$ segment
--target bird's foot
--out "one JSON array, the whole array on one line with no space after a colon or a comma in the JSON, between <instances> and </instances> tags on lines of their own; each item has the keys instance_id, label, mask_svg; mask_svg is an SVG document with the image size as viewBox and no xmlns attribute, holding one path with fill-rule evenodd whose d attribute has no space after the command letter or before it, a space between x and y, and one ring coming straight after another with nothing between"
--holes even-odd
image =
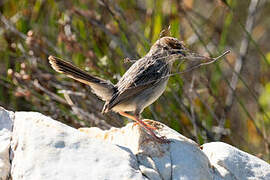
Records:
<instances>
[{"instance_id":1,"label":"bird's foot","mask_svg":"<svg viewBox=\"0 0 270 180\"><path fill-rule=\"evenodd\" d=\"M135 125L139 125L146 130L149 135L153 138L153 140L159 143L167 144L171 142L172 141L168 140L165 136L158 137L155 133L154 130L155 130L159 129L155 127L150 125L149 124L144 122L145 121L140 120L139 116L133 116L124 112L119 112L120 115L127 117L134 120L135 122L136 120Z\"/></svg>"},{"instance_id":2,"label":"bird's foot","mask_svg":"<svg viewBox=\"0 0 270 180\"><path fill-rule=\"evenodd\" d=\"M157 136L153 130L153 129L150 128L146 125L149 125L150 127L150 125L144 122L138 118L137 119L137 123L146 130L147 133L151 136L153 140L159 143L166 144L170 143L171 141L166 138L165 136L160 136L162 137ZM155 129L157 129L156 127Z\"/></svg>"},{"instance_id":3,"label":"bird's foot","mask_svg":"<svg viewBox=\"0 0 270 180\"><path fill-rule=\"evenodd\" d=\"M156 141L163 144L168 144L172 142L172 141L166 138L166 136L162 136L160 137L157 136L153 137L155 141Z\"/></svg>"},{"instance_id":4,"label":"bird's foot","mask_svg":"<svg viewBox=\"0 0 270 180\"><path fill-rule=\"evenodd\" d=\"M156 130L159 129L149 124L144 122L145 125L149 128L153 130ZM134 122L133 125L134 126L136 126L140 124L138 122Z\"/></svg>"}]
</instances>

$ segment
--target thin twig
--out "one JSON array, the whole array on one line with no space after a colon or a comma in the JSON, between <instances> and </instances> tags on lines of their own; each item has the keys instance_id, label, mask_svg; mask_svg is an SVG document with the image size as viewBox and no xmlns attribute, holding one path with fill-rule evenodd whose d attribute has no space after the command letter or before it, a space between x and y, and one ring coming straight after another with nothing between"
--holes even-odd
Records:
<instances>
[{"instance_id":1,"label":"thin twig","mask_svg":"<svg viewBox=\"0 0 270 180\"><path fill-rule=\"evenodd\" d=\"M120 21L116 16L116 15L110 7L108 3L109 2L104 1L106 0L101 0L102 3L101 3L107 10L111 15L112 17L117 23L120 29L124 34L129 43L127 44L126 45L126 46L130 46L130 48L129 48L131 52L133 57L138 56L136 57L140 57L140 55L134 50L136 49L134 45L133 46L133 41L130 39L131 35L127 33L126 29L125 29Z\"/></svg>"},{"instance_id":2,"label":"thin twig","mask_svg":"<svg viewBox=\"0 0 270 180\"><path fill-rule=\"evenodd\" d=\"M39 84L38 80L33 80L35 81L31 83L35 86L35 87L40 89L42 91L48 95L53 99L61 103L62 104L69 105L72 109L73 113L85 120L91 120L92 123L97 126L102 128L107 129L111 127L106 121L99 119L92 113L85 112L84 110L78 107L72 102L70 98L69 97L68 102L54 93L48 90Z\"/></svg>"},{"instance_id":3,"label":"thin twig","mask_svg":"<svg viewBox=\"0 0 270 180\"><path fill-rule=\"evenodd\" d=\"M249 113L246 109L242 102L241 103L239 98L236 98L242 109L244 110L247 115L251 120L254 125L255 126L258 133L264 140L265 141L269 144L268 140L263 136L263 134L257 126L254 119ZM194 31L195 33L198 37L200 41L204 46L208 52L210 54L211 54L209 50L197 30L192 23L188 18L187 13L182 8L182 12L186 15L185 17L191 27ZM229 88L231 89L232 88L228 80L224 75L224 74L220 69L218 65L216 65L216 66L224 78L225 82L227 83ZM246 32L245 28L243 28L250 39L252 40L250 33ZM224 112L222 114L223 117L221 118L225 119L226 115L225 110L224 108ZM233 70L239 77L239 79L243 81L240 76L239 73L235 72L235 70ZM257 101L258 106L261 108L259 104ZM228 63L226 60L225 62L228 64ZM247 86L245 87L248 89L249 89ZM244 85L246 85L245 82ZM236 94L235 97L237 97ZM250 90L248 91L251 92ZM265 112L264 110L263 112ZM264 58L265 60L265 57Z\"/></svg>"},{"instance_id":4,"label":"thin twig","mask_svg":"<svg viewBox=\"0 0 270 180\"><path fill-rule=\"evenodd\" d=\"M247 34L245 34L241 42L239 55L236 61L234 69L235 73L234 71L232 78L230 82L231 89L229 89L226 99L226 111L229 112L231 108L233 103L233 99L234 93L236 89L236 86L238 82L239 77L238 74L240 74L246 57L248 51L249 43L249 38ZM256 7L258 6L259 0L251 0L250 3L248 13L248 15L245 28L246 29L248 33L251 33L252 32L255 19ZM223 123L225 122L221 122L221 126L223 126Z\"/></svg>"},{"instance_id":5,"label":"thin twig","mask_svg":"<svg viewBox=\"0 0 270 180\"><path fill-rule=\"evenodd\" d=\"M194 86L195 77L193 74L192 79L190 85L188 96L188 99L189 97L191 103L190 104L190 111L191 119L190 119L192 123L194 130L194 134L197 142L199 142L198 132L198 128L196 124L195 117L195 109L193 105L193 100L194 102L193 97L194 95L193 94L194 88L193 90Z\"/></svg>"},{"instance_id":6,"label":"thin twig","mask_svg":"<svg viewBox=\"0 0 270 180\"><path fill-rule=\"evenodd\" d=\"M255 41L251 34L252 33L249 33L245 27L245 26L242 22L239 17L236 16L235 18L237 21L237 22L242 29L246 34L248 37L250 41L250 43L252 43L256 49L256 50L262 58L267 66L270 67L270 64L269 64L267 59L264 53L261 49L257 42L258 41ZM266 2L266 0L261 0L259 1L263 3L260 3L257 7L257 11L257 12L261 12L259 11L258 10L261 8L259 7L263 7ZM232 13L235 13L235 10L228 4L226 4L226 5Z\"/></svg>"},{"instance_id":7,"label":"thin twig","mask_svg":"<svg viewBox=\"0 0 270 180\"><path fill-rule=\"evenodd\" d=\"M186 116L190 119L191 122L192 118L192 117L188 109L180 98L178 98L178 97L174 91L172 91L172 94L176 101L184 112ZM195 121L198 127L202 129L206 132L207 138L208 140L213 141L214 139L214 137L211 131L208 130L197 118L196 112L195 114L194 112ZM190 105L192 102L191 103L189 98L188 98Z\"/></svg>"},{"instance_id":8,"label":"thin twig","mask_svg":"<svg viewBox=\"0 0 270 180\"><path fill-rule=\"evenodd\" d=\"M121 48L123 52L126 57L132 57L132 54L130 54L126 47L125 43L124 45L123 43L118 37L114 35L100 22L95 19L92 18L88 16L83 15L83 14L80 10L76 9L74 9L74 12L78 15L84 18L86 18L90 24L97 27L107 35Z\"/></svg>"},{"instance_id":9,"label":"thin twig","mask_svg":"<svg viewBox=\"0 0 270 180\"><path fill-rule=\"evenodd\" d=\"M11 31L12 32L17 35L24 40L28 39L27 38L27 35L24 34L16 29L16 27L3 15L0 11L0 19L3 23L6 29ZM47 38L43 37L42 36L42 40L51 48L57 53L60 54L60 50L50 42ZM46 49L45 50L42 46L42 49L46 52L47 56L49 54Z\"/></svg>"},{"instance_id":10,"label":"thin twig","mask_svg":"<svg viewBox=\"0 0 270 180\"><path fill-rule=\"evenodd\" d=\"M268 115L264 109L258 102L258 98L256 94L250 89L245 81L241 76L240 73L242 72L236 72L232 65L228 62L226 58L225 57L225 62L228 66L232 68L233 72L239 79L247 89L248 91L254 99L257 105L262 112L268 120L270 120L270 116ZM258 44L254 41L251 35L252 32L248 32L247 30L240 20L236 17L237 20L240 26L243 30L248 38L254 45L256 49L262 57L265 62L267 61L265 56L262 52L260 48L258 48ZM199 33L199 32L190 21L188 18L187 13L186 16L185 16L195 33L198 37L201 42L206 48L206 50L210 53L206 45L203 41ZM225 82L227 83L230 90L232 90L232 88L229 81L228 80L224 75L222 71L220 71L220 72L224 78ZM221 121L225 120L228 113L228 110L226 113L226 108L224 108L224 111L221 116ZM251 119L255 127L256 126L257 126L254 119L253 118ZM264 2L266 1L263 1L263 3L258 3L257 7L259 6L263 6ZM232 12L234 12L232 8L227 3L227 5ZM217 65L216 66L219 70L219 66ZM259 132L257 133L261 134L263 133ZM267 65L270 63L266 63ZM185 11L184 12L185 14ZM224 122L223 123L224 125Z\"/></svg>"},{"instance_id":11,"label":"thin twig","mask_svg":"<svg viewBox=\"0 0 270 180\"><path fill-rule=\"evenodd\" d=\"M202 66L211 64L215 62L219 59L227 55L227 54L231 52L228 50L219 56L215 58L211 58L209 57L203 56L193 53L189 53L189 55L187 56L183 56L179 54L168 55L167 53L158 53L153 55L157 56L161 56L152 61L152 64L156 63L154 62L161 59L171 58L165 65L161 66L158 72L160 71L167 65L171 62L177 60L175 59L179 59L183 61L187 59L190 60L193 58L193 60L198 59L200 60L205 59L208 61L203 63L200 62L197 64L183 71L169 74L161 77L158 80L156 79L139 84L140 85L133 86L127 89L132 89L137 87L140 86L144 86L152 83L157 82L162 79L177 75L183 74L189 72ZM161 55L165 54L164 55L164 56ZM148 73L144 74L147 75L147 74ZM174 51L173 49L172 51ZM149 73L151 73L150 71Z\"/></svg>"},{"instance_id":12,"label":"thin twig","mask_svg":"<svg viewBox=\"0 0 270 180\"><path fill-rule=\"evenodd\" d=\"M5 28L9 30L20 37L25 40L27 37L27 36L16 29L12 24L13 23L10 23L8 19L6 19L4 15L0 12L0 19L3 23L5 26Z\"/></svg>"}]
</instances>

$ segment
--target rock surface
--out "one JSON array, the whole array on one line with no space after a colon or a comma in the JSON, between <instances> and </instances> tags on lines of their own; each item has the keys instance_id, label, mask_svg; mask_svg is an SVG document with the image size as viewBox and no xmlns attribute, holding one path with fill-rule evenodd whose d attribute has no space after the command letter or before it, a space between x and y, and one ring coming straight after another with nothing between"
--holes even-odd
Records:
<instances>
[{"instance_id":1,"label":"rock surface","mask_svg":"<svg viewBox=\"0 0 270 180\"><path fill-rule=\"evenodd\" d=\"M19 179L34 180L63 179L67 180L82 179L145 179L139 170L135 155L131 153L129 149L104 142L96 139L90 138L85 134L43 115L39 113L16 112L13 133L13 140L12 149L14 152L14 157L12 161L12 168L11 173L13 180Z\"/></svg>"},{"instance_id":2,"label":"rock surface","mask_svg":"<svg viewBox=\"0 0 270 180\"><path fill-rule=\"evenodd\" d=\"M149 140L150 137L136 125L135 126L131 123L121 129L113 128L107 131L103 131L97 128L81 128L80 131L87 133L92 138L104 140L109 143L115 144L126 147L132 151L132 153L136 155L139 165L140 170L147 178L152 179L190 179L196 180L203 179L212 179L212 174L209 161L206 155L202 152L197 144L193 141L185 137L173 130L159 123L154 123L153 121L147 120L149 124L159 128L159 133L161 136L165 136L172 141L170 144L160 144Z\"/></svg>"},{"instance_id":3,"label":"rock surface","mask_svg":"<svg viewBox=\"0 0 270 180\"><path fill-rule=\"evenodd\" d=\"M254 156L240 150L232 146L225 143L219 142L214 142L210 143L207 143L202 146L202 150L208 157L212 165L216 168L218 173L221 174L223 178L228 180L233 179L264 179L270 180L270 165L264 161Z\"/></svg>"},{"instance_id":4,"label":"rock surface","mask_svg":"<svg viewBox=\"0 0 270 180\"><path fill-rule=\"evenodd\" d=\"M13 180L24 179L30 180L33 179L101 179L152 179L150 180L169 179L193 180L200 179L213 180L224 179L270 179L270 165L261 159L239 150L227 144L218 142L203 144L201 149L196 143L164 125L153 121L147 120L154 126L158 128L158 135L165 136L172 141L170 144L160 144L149 140L150 137L142 130L138 126L131 123L122 128L115 128L105 131L95 128L82 128L78 130L65 125L39 113L31 112L10 112L0 108L0 180L5 180L10 176Z\"/></svg>"},{"instance_id":5,"label":"rock surface","mask_svg":"<svg viewBox=\"0 0 270 180\"><path fill-rule=\"evenodd\" d=\"M12 128L13 124L14 114L13 112L6 111L6 110L0 107L0 180L3 179L7 179L8 176L10 171L10 164L9 151L11 142Z\"/></svg>"}]
</instances>

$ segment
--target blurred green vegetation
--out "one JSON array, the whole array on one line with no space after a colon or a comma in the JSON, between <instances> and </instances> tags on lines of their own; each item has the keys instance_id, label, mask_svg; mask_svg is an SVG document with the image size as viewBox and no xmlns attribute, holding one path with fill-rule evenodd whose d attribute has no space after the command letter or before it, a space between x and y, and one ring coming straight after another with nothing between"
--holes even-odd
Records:
<instances>
[{"instance_id":1,"label":"blurred green vegetation","mask_svg":"<svg viewBox=\"0 0 270 180\"><path fill-rule=\"evenodd\" d=\"M159 37L160 32L170 25L171 36L181 39L189 49L200 54L215 57L230 48L231 53L225 58L213 64L179 75L172 76L165 93L152 105L144 111L143 117L160 121L166 124L199 143L204 143L212 141L224 141L266 160L270 161L270 33L270 3L266 1L257 1L255 13L251 13L253 0L248 1L244 0L213 1L209 0L133 0L128 1L120 0L84 0L64 1L42 0L5 0L0 2L0 105L7 109L19 111L39 111L74 127L89 126L97 126L103 129L107 129L113 126L121 127L128 121L113 112L103 115L100 112L104 103L92 94L90 88L53 71L50 67L47 59L49 55L54 55L68 60L92 74L108 79L116 83L130 65L124 62L124 58L138 59L146 54L152 45ZM191 62L186 61L184 65L180 67L180 62L175 63L173 73L190 66ZM234 91L231 87L233 75L238 79ZM241 64L239 73L233 73ZM247 22L252 22L252 26L248 29Z\"/></svg>"}]
</instances>

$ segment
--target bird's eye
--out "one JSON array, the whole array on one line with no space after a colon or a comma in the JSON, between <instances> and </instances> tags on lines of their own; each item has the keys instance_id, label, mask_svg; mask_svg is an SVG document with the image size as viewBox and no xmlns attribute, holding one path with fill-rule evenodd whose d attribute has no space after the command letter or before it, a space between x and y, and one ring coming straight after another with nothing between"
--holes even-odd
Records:
<instances>
[{"instance_id":1,"label":"bird's eye","mask_svg":"<svg viewBox=\"0 0 270 180\"><path fill-rule=\"evenodd\" d=\"M164 50L168 50L170 49L166 46L164 46L163 48Z\"/></svg>"},{"instance_id":2,"label":"bird's eye","mask_svg":"<svg viewBox=\"0 0 270 180\"><path fill-rule=\"evenodd\" d=\"M176 43L175 48L176 49L182 49L183 48L181 43Z\"/></svg>"},{"instance_id":3,"label":"bird's eye","mask_svg":"<svg viewBox=\"0 0 270 180\"><path fill-rule=\"evenodd\" d=\"M173 49L182 49L182 44L180 43L175 41L171 41L171 43L170 41L168 45Z\"/></svg>"}]
</instances>

